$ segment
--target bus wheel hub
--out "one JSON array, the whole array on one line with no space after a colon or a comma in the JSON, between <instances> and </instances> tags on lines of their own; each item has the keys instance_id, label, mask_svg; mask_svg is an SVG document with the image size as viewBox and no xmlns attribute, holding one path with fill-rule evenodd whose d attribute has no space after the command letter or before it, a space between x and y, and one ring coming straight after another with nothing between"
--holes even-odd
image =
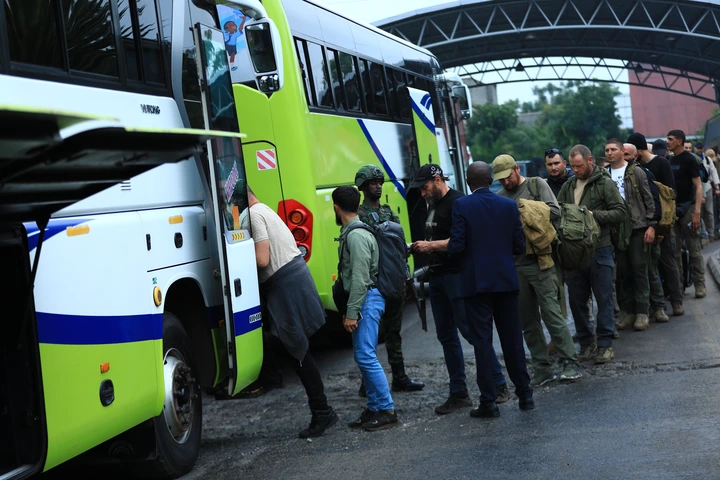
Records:
<instances>
[{"instance_id":1,"label":"bus wheel hub","mask_svg":"<svg viewBox=\"0 0 720 480\"><path fill-rule=\"evenodd\" d=\"M176 349L169 349L165 356L164 363L165 396L163 412L169 432L177 443L184 443L188 438L193 422L194 403L197 399L196 382L192 375L192 372L181 353Z\"/></svg>"}]
</instances>

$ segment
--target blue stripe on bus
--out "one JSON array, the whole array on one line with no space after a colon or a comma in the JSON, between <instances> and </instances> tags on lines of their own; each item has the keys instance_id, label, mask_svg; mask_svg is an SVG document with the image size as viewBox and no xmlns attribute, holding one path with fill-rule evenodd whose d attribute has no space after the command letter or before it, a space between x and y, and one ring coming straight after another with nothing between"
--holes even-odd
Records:
<instances>
[{"instance_id":1,"label":"blue stripe on bus","mask_svg":"<svg viewBox=\"0 0 720 480\"><path fill-rule=\"evenodd\" d=\"M149 314L118 316L89 316L56 314L37 312L36 316L39 342L49 344L83 345L112 344L135 342L162 339L163 327L163 314Z\"/></svg>"},{"instance_id":2,"label":"blue stripe on bus","mask_svg":"<svg viewBox=\"0 0 720 480\"><path fill-rule=\"evenodd\" d=\"M362 119L358 119L358 122L363 132L384 169L385 169L392 182L397 188L403 199L406 199L406 192L404 187L402 183L398 180L383 156L369 132L367 128Z\"/></svg>"},{"instance_id":3,"label":"blue stripe on bus","mask_svg":"<svg viewBox=\"0 0 720 480\"><path fill-rule=\"evenodd\" d=\"M261 312L261 308L258 304L258 306L239 312L233 314L234 319L235 335L238 336L242 335L261 327L262 325Z\"/></svg>"},{"instance_id":4,"label":"blue stripe on bus","mask_svg":"<svg viewBox=\"0 0 720 480\"><path fill-rule=\"evenodd\" d=\"M45 230L44 242L56 235L65 231L69 227L73 227L92 220L81 218L72 218L68 219L51 219ZM36 223L32 222L24 223L24 224L28 237L28 243L29 251L31 251L37 247L40 231Z\"/></svg>"},{"instance_id":5,"label":"blue stripe on bus","mask_svg":"<svg viewBox=\"0 0 720 480\"><path fill-rule=\"evenodd\" d=\"M417 115L423 123L430 131L434 135L436 134L435 130L435 126L433 122L429 119L416 103L415 101L411 99L411 102L413 110Z\"/></svg>"}]
</instances>

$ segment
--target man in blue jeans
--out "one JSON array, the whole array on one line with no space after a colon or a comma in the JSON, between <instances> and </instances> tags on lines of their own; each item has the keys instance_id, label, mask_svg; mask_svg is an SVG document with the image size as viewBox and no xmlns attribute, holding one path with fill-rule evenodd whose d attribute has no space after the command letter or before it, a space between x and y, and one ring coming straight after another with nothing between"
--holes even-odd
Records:
<instances>
[{"instance_id":1,"label":"man in blue jeans","mask_svg":"<svg viewBox=\"0 0 720 480\"><path fill-rule=\"evenodd\" d=\"M452 207L455 200L464 196L461 192L451 189L447 184L441 168L437 165L427 164L420 168L415 181L411 184L410 188L420 188L423 198L430 205L426 222L426 240L413 243L412 250L415 255L427 255L430 261L430 300L438 339L442 345L447 368L450 379L450 394L445 403L435 408L436 414L448 414L473 405L467 391L464 356L457 330L467 339L471 338L467 322L464 302L460 295L460 279L461 261L450 259L447 254L447 248L452 222ZM508 401L512 396L493 348L492 352L493 376L498 394L497 404Z\"/></svg>"},{"instance_id":2,"label":"man in blue jeans","mask_svg":"<svg viewBox=\"0 0 720 480\"><path fill-rule=\"evenodd\" d=\"M398 425L398 420L385 373L377 358L376 351L380 321L385 310L385 300L376 287L378 279L379 249L373 234L364 228L352 227L361 222L357 214L361 194L353 187L344 186L334 190L332 196L337 225L341 226L339 251L340 265L339 273L347 298L347 306L343 319L344 328L352 334L355 360L361 372L367 395L367 407L356 421L349 423L350 428L362 428L369 431L374 431Z\"/></svg>"}]
</instances>

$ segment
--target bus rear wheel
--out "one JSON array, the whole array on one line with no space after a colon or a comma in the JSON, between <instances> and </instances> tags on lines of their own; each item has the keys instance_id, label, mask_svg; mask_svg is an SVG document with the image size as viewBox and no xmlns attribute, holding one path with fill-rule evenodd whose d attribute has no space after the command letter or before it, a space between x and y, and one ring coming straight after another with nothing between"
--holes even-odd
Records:
<instances>
[{"instance_id":1,"label":"bus rear wheel","mask_svg":"<svg viewBox=\"0 0 720 480\"><path fill-rule=\"evenodd\" d=\"M154 478L176 478L189 472L197 461L200 446L202 423L202 405L200 389L192 371L192 359L190 355L190 340L179 319L170 312L164 314L163 329L163 369L165 389L163 412L154 419L154 425L157 456L147 467L145 474Z\"/></svg>"}]
</instances>

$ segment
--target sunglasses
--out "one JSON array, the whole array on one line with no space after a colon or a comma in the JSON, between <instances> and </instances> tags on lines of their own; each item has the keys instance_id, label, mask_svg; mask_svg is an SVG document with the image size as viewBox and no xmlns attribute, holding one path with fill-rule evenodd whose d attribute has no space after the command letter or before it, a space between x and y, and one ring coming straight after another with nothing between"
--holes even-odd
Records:
<instances>
[{"instance_id":1,"label":"sunglasses","mask_svg":"<svg viewBox=\"0 0 720 480\"><path fill-rule=\"evenodd\" d=\"M557 148L550 148L545 151L545 156L549 158L553 158L556 155L563 155L561 150Z\"/></svg>"}]
</instances>

